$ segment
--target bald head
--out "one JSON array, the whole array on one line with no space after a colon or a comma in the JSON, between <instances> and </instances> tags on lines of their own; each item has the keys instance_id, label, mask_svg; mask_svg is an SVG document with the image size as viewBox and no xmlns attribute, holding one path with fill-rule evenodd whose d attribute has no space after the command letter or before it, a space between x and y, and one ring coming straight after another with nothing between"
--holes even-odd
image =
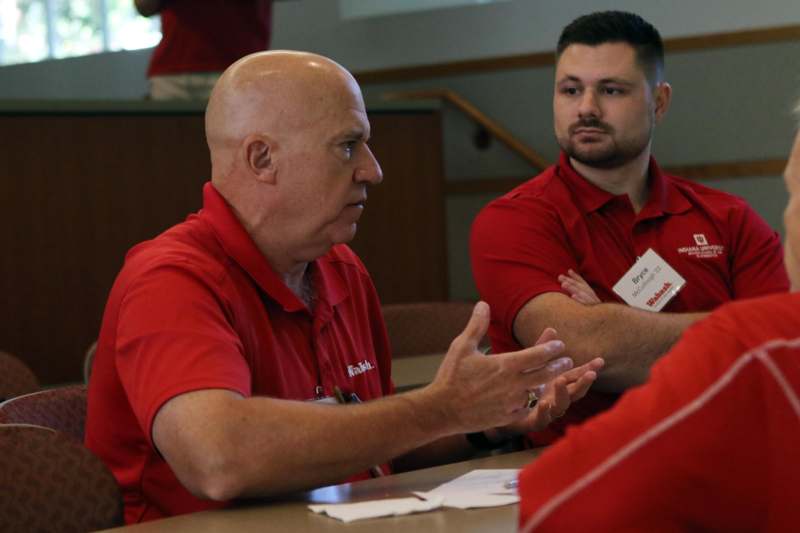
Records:
<instances>
[{"instance_id":1,"label":"bald head","mask_svg":"<svg viewBox=\"0 0 800 533\"><path fill-rule=\"evenodd\" d=\"M334 61L316 54L290 51L267 51L246 56L232 65L224 72L211 94L205 116L206 137L212 160L212 180L219 182L231 173L235 150L249 135L258 134L277 140L288 135L297 135L324 115L332 100L342 93L357 94L361 98L357 83L350 73Z\"/></svg>"}]
</instances>

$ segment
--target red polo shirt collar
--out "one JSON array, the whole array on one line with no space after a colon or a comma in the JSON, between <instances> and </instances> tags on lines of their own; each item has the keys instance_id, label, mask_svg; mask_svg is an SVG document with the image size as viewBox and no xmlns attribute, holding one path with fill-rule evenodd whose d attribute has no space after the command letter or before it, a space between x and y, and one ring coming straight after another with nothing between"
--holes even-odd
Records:
<instances>
[{"instance_id":1,"label":"red polo shirt collar","mask_svg":"<svg viewBox=\"0 0 800 533\"><path fill-rule=\"evenodd\" d=\"M649 163L650 194L647 202L636 218L640 220L659 217L665 214L678 214L689 210L691 205L685 195L663 173L653 157L651 155ZM562 150L556 169L556 174L572 192L578 208L587 214L598 210L618 196L608 192L596 186L580 175L572 166L567 155Z\"/></svg>"},{"instance_id":2,"label":"red polo shirt collar","mask_svg":"<svg viewBox=\"0 0 800 533\"><path fill-rule=\"evenodd\" d=\"M209 181L203 187L203 208L199 214L211 227L225 252L252 278L259 288L288 312L308 311L306 306L280 279L235 215L226 201ZM314 313L323 321L328 321L332 313L332 307L340 303L348 297L344 281L340 275L330 264L326 255L309 264L317 300Z\"/></svg>"}]
</instances>

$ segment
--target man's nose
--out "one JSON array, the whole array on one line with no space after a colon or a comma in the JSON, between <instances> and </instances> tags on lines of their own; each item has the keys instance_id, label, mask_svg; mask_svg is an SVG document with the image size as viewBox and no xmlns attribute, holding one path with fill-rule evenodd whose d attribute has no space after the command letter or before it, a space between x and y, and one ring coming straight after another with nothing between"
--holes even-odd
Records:
<instances>
[{"instance_id":1,"label":"man's nose","mask_svg":"<svg viewBox=\"0 0 800 533\"><path fill-rule=\"evenodd\" d=\"M383 179L383 174L380 165L368 145L364 144L364 159L363 161L356 170L354 178L356 182L365 182L373 185L381 183Z\"/></svg>"},{"instance_id":2,"label":"man's nose","mask_svg":"<svg viewBox=\"0 0 800 533\"><path fill-rule=\"evenodd\" d=\"M591 90L585 90L582 96L578 110L580 117L598 117L601 115L601 111L596 93Z\"/></svg>"}]
</instances>

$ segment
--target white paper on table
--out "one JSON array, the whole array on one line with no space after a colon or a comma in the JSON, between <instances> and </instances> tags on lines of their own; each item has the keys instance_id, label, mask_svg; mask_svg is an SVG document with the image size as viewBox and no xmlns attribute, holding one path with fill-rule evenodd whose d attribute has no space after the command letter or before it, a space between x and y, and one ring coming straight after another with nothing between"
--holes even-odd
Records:
<instances>
[{"instance_id":1,"label":"white paper on table","mask_svg":"<svg viewBox=\"0 0 800 533\"><path fill-rule=\"evenodd\" d=\"M415 492L414 494L422 498L434 500L443 499L443 506L462 509L500 506L512 504L519 502L519 497L516 488L507 488L506 484L517 479L520 469L477 469L439 486L428 492Z\"/></svg>"},{"instance_id":2,"label":"white paper on table","mask_svg":"<svg viewBox=\"0 0 800 533\"><path fill-rule=\"evenodd\" d=\"M331 517L346 522L364 519L391 516L398 516L434 510L442 507L442 498L435 497L422 500L412 497L407 498L399 498L367 501L354 503L308 505L310 510L318 514L326 514Z\"/></svg>"}]
</instances>

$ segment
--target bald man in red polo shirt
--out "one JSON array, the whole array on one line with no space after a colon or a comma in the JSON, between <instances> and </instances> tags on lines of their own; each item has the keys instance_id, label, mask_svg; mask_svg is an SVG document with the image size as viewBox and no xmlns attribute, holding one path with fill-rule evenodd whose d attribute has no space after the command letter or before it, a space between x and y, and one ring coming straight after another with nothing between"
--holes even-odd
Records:
<instances>
[{"instance_id":1,"label":"bald man in red polo shirt","mask_svg":"<svg viewBox=\"0 0 800 533\"><path fill-rule=\"evenodd\" d=\"M578 362L600 356L606 359L608 366L586 398L573 405L561 424L551 426L552 434L535 436L539 442L549 442L563 433L563 427L609 407L621 391L646 380L651 364L671 347L687 326L724 302L788 290L779 237L743 200L663 172L651 155L652 131L666 113L673 92L663 78L663 45L656 29L635 14L606 11L582 17L567 26L559 39L553 102L556 137L562 149L558 164L485 207L474 223L470 240L473 272L480 294L493 308L490 336L496 352L530 346L545 327L554 327L566 342L568 353ZM570 296L581 281L580 275L604 304L587 306Z\"/></svg>"},{"instance_id":2,"label":"bald man in red polo shirt","mask_svg":"<svg viewBox=\"0 0 800 533\"><path fill-rule=\"evenodd\" d=\"M595 361L570 370L571 360L559 356L564 344L549 329L536 347L487 358L476 347L488 327L489 308L479 302L463 334L453 341L432 384L403 394L393 394L390 349L377 294L366 269L348 246L367 201L367 188L383 181L382 170L369 148L370 126L360 89L349 71L320 55L283 51L249 55L228 68L215 87L206 111L206 131L213 173L203 192L203 209L162 234L131 249L111 291L103 319L90 383L85 442L111 469L122 488L127 523L220 507L237 498L273 495L371 476L378 464L386 472L470 457L478 446L501 442L504 436L543 427L588 389L603 361ZM531 390L544 385L544 398L534 405Z\"/></svg>"}]
</instances>

